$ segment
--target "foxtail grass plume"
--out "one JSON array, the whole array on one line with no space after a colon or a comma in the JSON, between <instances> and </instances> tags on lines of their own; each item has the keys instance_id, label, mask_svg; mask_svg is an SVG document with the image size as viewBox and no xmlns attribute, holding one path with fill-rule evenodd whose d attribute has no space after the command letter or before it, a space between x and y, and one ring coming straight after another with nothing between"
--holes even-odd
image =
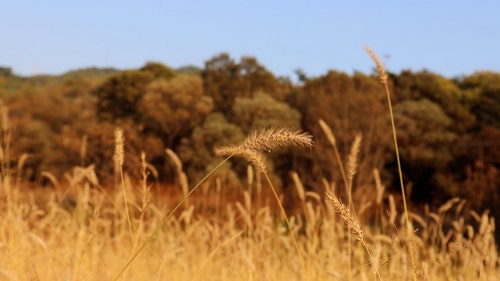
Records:
<instances>
[{"instance_id":1,"label":"foxtail grass plume","mask_svg":"<svg viewBox=\"0 0 500 281\"><path fill-rule=\"evenodd\" d=\"M245 159L253 165L257 169L261 172L267 172L266 165L265 167L263 156L262 154L256 151L243 148L245 147L234 145L228 145L230 146L219 147L214 149L215 154L218 156L237 156Z\"/></svg>"},{"instance_id":2,"label":"foxtail grass plume","mask_svg":"<svg viewBox=\"0 0 500 281\"><path fill-rule=\"evenodd\" d=\"M358 241L363 241L363 232L360 225L358 221L354 216L348 207L344 205L336 195L331 193L327 193L326 198L333 206L337 213L339 213L342 219L347 227L352 230L356 237Z\"/></svg>"},{"instance_id":3,"label":"foxtail grass plume","mask_svg":"<svg viewBox=\"0 0 500 281\"><path fill-rule=\"evenodd\" d=\"M119 166L123 166L124 160L124 140L123 129L119 128L117 128L114 133L115 143L115 150L114 159Z\"/></svg>"},{"instance_id":4,"label":"foxtail grass plume","mask_svg":"<svg viewBox=\"0 0 500 281\"><path fill-rule=\"evenodd\" d=\"M241 148L257 151L265 152L269 152L282 147L295 146L310 148L313 146L312 136L306 133L296 130L285 128L269 128L267 129L257 130L249 134Z\"/></svg>"},{"instance_id":5,"label":"foxtail grass plume","mask_svg":"<svg viewBox=\"0 0 500 281\"><path fill-rule=\"evenodd\" d=\"M166 149L166 153L170 158L175 166L176 172L179 178L179 182L180 182L184 197L185 196L186 196L189 190L189 186L186 174L184 173L182 163L180 159L174 151L170 149Z\"/></svg>"},{"instance_id":6,"label":"foxtail grass plume","mask_svg":"<svg viewBox=\"0 0 500 281\"><path fill-rule=\"evenodd\" d=\"M326 123L324 120L321 119L318 121L321 128L325 134L332 146L335 146L336 144L336 140L331 129Z\"/></svg>"},{"instance_id":7,"label":"foxtail grass plume","mask_svg":"<svg viewBox=\"0 0 500 281\"><path fill-rule=\"evenodd\" d=\"M265 172L266 170L261 152L270 152L279 148L293 146L312 148L313 145L312 136L301 131L284 128L271 128L265 129L257 130L248 135L248 136L242 144L218 147L214 149L215 154L219 156L238 156L243 158L250 162L259 170Z\"/></svg>"},{"instance_id":8,"label":"foxtail grass plume","mask_svg":"<svg viewBox=\"0 0 500 281\"><path fill-rule=\"evenodd\" d=\"M382 63L378 57L375 53L369 46L365 45L364 48L374 63L375 63L376 69L378 73L380 81L384 84L388 83L387 82L387 79L388 77Z\"/></svg>"},{"instance_id":9,"label":"foxtail grass plume","mask_svg":"<svg viewBox=\"0 0 500 281\"><path fill-rule=\"evenodd\" d=\"M362 137L360 133L356 134L356 135L352 145L350 153L348 157L347 166L347 177L348 181L352 186L352 181L354 176L356 172L358 160L358 156L360 148L360 145Z\"/></svg>"},{"instance_id":10,"label":"foxtail grass plume","mask_svg":"<svg viewBox=\"0 0 500 281\"><path fill-rule=\"evenodd\" d=\"M383 197L385 189L385 187L382 183L380 178L380 174L379 170L375 168L373 171L374 179L375 179L376 193L376 201L377 205L380 205L382 202Z\"/></svg>"}]
</instances>

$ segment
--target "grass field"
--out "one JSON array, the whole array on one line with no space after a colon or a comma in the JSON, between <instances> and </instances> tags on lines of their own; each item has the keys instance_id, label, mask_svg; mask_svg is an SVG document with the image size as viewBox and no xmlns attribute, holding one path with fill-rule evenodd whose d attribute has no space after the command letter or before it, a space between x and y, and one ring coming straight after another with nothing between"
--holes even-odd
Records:
<instances>
[{"instance_id":1,"label":"grass field","mask_svg":"<svg viewBox=\"0 0 500 281\"><path fill-rule=\"evenodd\" d=\"M402 230L401 215L388 205L382 204L376 207L389 212L379 213L380 224L366 224L355 217L362 231L362 240L355 232L351 240L344 219L336 211L335 206L321 194L305 193L301 203L303 208L288 216L306 267L304 272L292 238L269 192L263 191L259 193L255 181L231 201L224 199L226 193L215 186L206 186L165 223L166 214L173 208L174 198L182 198L181 192L176 196L148 191L144 194L142 185L126 185L131 225L129 229L122 192L119 188L113 192L92 188L83 180L70 188L64 196L59 192L45 189L20 190L4 179L2 189L0 233L0 280L113 280L141 245L150 240L120 276L119 280L378 280L376 270L383 280L411 280L414 272L419 280L499 280L498 257L493 237L493 220L486 214L474 214L472 224L465 223L462 199L451 201L444 205L435 213L430 212L425 216L411 215L416 234L410 238ZM413 247L416 263L412 268L408 250ZM164 225L151 237L159 225ZM285 197L299 194L281 194ZM389 195L389 203L395 198Z\"/></svg>"},{"instance_id":2,"label":"grass field","mask_svg":"<svg viewBox=\"0 0 500 281\"><path fill-rule=\"evenodd\" d=\"M389 194L381 184L377 170L372 171L375 179L372 187L363 187L364 197L353 196L352 180L357 171L358 152L363 136L357 135L344 165L335 144L335 139L327 124L319 121L335 152L345 186L336 186L325 179L316 192L305 190L297 173L290 172L296 189L277 190L267 174L262 154L283 146L296 146L300 149L312 149L311 136L301 132L284 129L259 130L248 137L244 143L215 149L216 154L226 157L221 163L233 157L249 162L246 184L239 187L223 186L218 178L210 173L199 183L189 187L180 161L172 150L165 153L175 163L179 185L166 188L153 184L148 174L147 164L142 156L142 178L131 179L123 169L123 136L120 130L116 131L115 169L116 185L104 188L98 186L94 166L73 168L64 179L57 179L49 173L44 174L52 183L49 187L27 187L22 180L23 155L12 168L8 159L8 132L2 132L0 199L0 280L500 280L499 258L494 238L495 224L488 212L480 214L468 209L466 199L453 198L435 210L424 209L414 212L406 203L402 181L401 193ZM283 202L295 201L295 208L283 208ZM383 68L377 65L383 81Z\"/></svg>"}]
</instances>

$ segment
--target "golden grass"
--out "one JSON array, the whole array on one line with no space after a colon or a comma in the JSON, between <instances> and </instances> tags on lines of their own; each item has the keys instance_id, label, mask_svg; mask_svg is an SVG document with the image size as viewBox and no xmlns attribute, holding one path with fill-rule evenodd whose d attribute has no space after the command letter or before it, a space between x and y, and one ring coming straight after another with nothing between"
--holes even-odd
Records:
<instances>
[{"instance_id":1,"label":"golden grass","mask_svg":"<svg viewBox=\"0 0 500 281\"><path fill-rule=\"evenodd\" d=\"M406 224L407 236L410 237L410 241L411 243L411 238L413 231L412 225L409 218L409 213L407 201L406 196L406 192L403 180L403 176L400 158L399 149L397 138L397 135L392 105L388 83L388 77L382 63L378 57L375 53L369 46L365 46L365 50L373 61L375 63L379 79L384 86L388 104L388 109L390 117L391 123L392 132L397 164L398 168L398 174L399 178L403 204L404 210L404 215L406 220ZM417 267L414 256L413 251L413 245L409 242L408 246L410 257L411 264L414 270L413 279L415 281L417 281Z\"/></svg>"},{"instance_id":2,"label":"golden grass","mask_svg":"<svg viewBox=\"0 0 500 281\"><path fill-rule=\"evenodd\" d=\"M246 138L243 144L215 148L216 155L232 157L233 156L239 156L245 159L254 165L259 171L263 173L266 180L278 205L279 209L288 229L300 263L304 280L310 280L309 270L305 263L304 259L291 223L279 196L269 176L260 152L270 152L279 148L288 147L299 146L310 148L313 146L312 136L306 133L297 130L293 130L286 128L269 128L254 131Z\"/></svg>"},{"instance_id":3,"label":"golden grass","mask_svg":"<svg viewBox=\"0 0 500 281\"><path fill-rule=\"evenodd\" d=\"M123 169L123 131L116 130L115 161L119 180L114 189L96 188L94 166L76 167L67 175L68 185L62 184L50 172L43 173L54 184L54 188L29 188L21 186L22 164L28 155L22 156L15 170L11 170L9 156L10 127L6 107L0 102L1 133L0 149L0 280L248 280L453 280L496 280L500 274L497 246L494 240L495 223L489 213L467 212L465 199L453 198L435 210L426 209L421 213L411 213L406 206L404 188L402 184L403 213L399 212L395 195L391 194L383 201L385 189L378 171L374 170L374 195L355 202L352 191L361 145L361 135L355 136L345 171L332 133L326 122L320 121L320 126L333 146L345 185L348 205L344 204L335 192L336 186L323 178L323 191L308 191L297 173L290 172L295 188L279 194L267 173L263 153L290 146L312 148L312 136L299 131L275 128L255 131L243 143L217 148L214 152L227 158L190 189L179 158L172 150L165 150L175 167L180 187L175 198L168 198L164 192L154 191L147 171L155 171L141 154L141 177L135 184ZM220 179L211 177L218 168L234 156L238 156L251 163L256 169L248 166L247 185L235 191L221 185ZM292 215L286 213L281 200L290 196L298 196L302 209ZM362 214L373 203L380 211L375 221L363 220ZM370 56L375 60L382 82L387 83L385 71L372 51L368 49ZM238 193L235 200L225 201L220 198L233 198ZM351 244L351 233L355 239ZM201 187L202 192L194 192Z\"/></svg>"},{"instance_id":4,"label":"golden grass","mask_svg":"<svg viewBox=\"0 0 500 281\"><path fill-rule=\"evenodd\" d=\"M383 280L378 269L379 267L378 259L379 253L377 256L377 261L373 256L365 239L363 233L363 231L358 221L358 220L348 207L345 206L336 195L331 193L326 193L326 199L333 205L335 209L340 215L345 224L355 235L357 240L361 242L367 253L370 259L371 265L378 279Z\"/></svg>"},{"instance_id":5,"label":"golden grass","mask_svg":"<svg viewBox=\"0 0 500 281\"><path fill-rule=\"evenodd\" d=\"M12 190L13 201L7 207L2 185L0 233L0 280L112 280L120 269L128 262L133 245L125 213L121 206L120 197L104 191L90 188L88 184L77 185L74 206L67 206L53 194L42 189ZM225 210L218 215L196 215L205 206L192 204L192 209L185 210L167 220L129 267L125 280L305 280L291 237L281 219L275 216L270 206L253 207L246 190L242 190L240 199L219 207ZM330 210L330 199L319 201L306 194L305 201L307 215L303 218L293 215L289 217L292 229L297 235L301 229L306 231L296 237L311 280L343 280L348 274L347 231L344 227L346 221L353 226L355 240L351 254L353 280L376 280L374 269L378 270L382 280L404 280L411 278L413 270L408 262L408 255L404 246L408 238L402 233L395 232L379 233L351 214L346 206L335 208L345 212L340 221ZM435 214L419 215L412 219L419 229L414 242L419 268L419 280L495 280L499 273L498 265L499 259L493 238L494 224L488 213L475 214L476 219L468 223L464 212L455 217L455 211L459 204L446 205ZM131 220L135 229L134 238L140 243L148 240L152 230L163 223L166 214L172 208L162 202L169 198L153 198L149 204L142 204L140 195L130 205L143 207L140 213L138 207L131 207ZM127 186L137 194L143 192L141 186ZM197 202L204 202L201 193L192 197ZM360 239L362 238L372 253L370 257ZM444 221L451 221L452 228L445 228ZM389 225L389 217L384 218Z\"/></svg>"}]
</instances>

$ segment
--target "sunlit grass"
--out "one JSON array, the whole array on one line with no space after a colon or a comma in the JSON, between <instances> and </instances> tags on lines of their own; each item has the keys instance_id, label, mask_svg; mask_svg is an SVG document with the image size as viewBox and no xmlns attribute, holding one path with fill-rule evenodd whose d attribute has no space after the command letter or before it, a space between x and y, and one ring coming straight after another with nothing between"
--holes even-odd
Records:
<instances>
[{"instance_id":1,"label":"sunlit grass","mask_svg":"<svg viewBox=\"0 0 500 281\"><path fill-rule=\"evenodd\" d=\"M167 149L167 154L175 165L180 186L166 188L153 184L149 177L144 154L140 156L142 164L141 178L131 180L119 156L124 152L117 149L116 156L118 180L115 186L101 187L95 177L94 166L77 167L61 181L48 172L43 173L53 186L29 187L22 184L22 168L26 155L21 156L15 168L11 167L9 155L10 130L5 109L0 106L1 125L0 150L0 280L287 280L496 280L500 274L497 247L494 240L495 222L488 212L481 214L466 210L466 199L454 198L435 210L426 209L420 213L412 212L406 206L403 184L401 188L403 205L397 207L393 194L384 194L379 173L374 171L374 185L357 188L373 188L372 197L354 198L352 194L352 180L357 171L358 151L363 144L360 135L356 137L345 170L331 130L324 121L319 123L333 147L348 198L338 198L335 184L321 178L323 185L315 188L315 192L305 189L298 173L290 172L296 188L276 189L268 175L262 154L281 146L312 147L312 136L293 130L270 129L251 134L243 144L219 148L215 153L225 156L220 165L237 155L257 168L249 167L246 187L223 186L213 171L208 173L200 182L190 187L180 161L173 151ZM282 200L295 200L297 208L285 210ZM378 212L376 216L367 213L374 208Z\"/></svg>"},{"instance_id":2,"label":"sunlit grass","mask_svg":"<svg viewBox=\"0 0 500 281\"><path fill-rule=\"evenodd\" d=\"M144 210L140 210L141 192L140 183L124 187L135 195L129 196L130 216L134 237L131 236L121 190L109 191L93 188L83 181L64 197L58 196L63 191L47 188L15 189L2 185L0 233L0 280L112 280L128 261L134 249L133 241L142 244L159 225L163 225L130 265L121 280L307 280L342 280L351 273L354 280L375 280L376 273L370 263L375 262L382 280L403 280L413 277L406 244L412 243L416 255L419 280L493 280L499 273L496 246L493 239L494 221L486 214L474 214L472 222L467 224L460 199L450 202L435 213L430 212L427 216L412 214L413 220L418 230L409 242L403 228L381 232L382 228L360 222L364 239L362 244L355 239L351 251L352 272L348 272L347 237L348 231L329 203L323 201L323 195L309 192L302 197L304 209L290 215L290 221L308 271L308 276L303 275L292 237L274 204L265 205L273 199L269 191L250 198L261 207L249 208L244 196L247 191L243 189L237 199L216 205L203 204L204 197L225 196L223 192L210 185L205 192L193 195L189 209L182 210L165 222L165 216L171 209L174 203L172 198L160 198L166 194L150 191L151 201ZM365 247L371 248L371 258L366 254ZM383 220L389 225L389 216L383 216ZM284 196L298 196L288 191ZM11 199L7 200L6 191Z\"/></svg>"}]
</instances>

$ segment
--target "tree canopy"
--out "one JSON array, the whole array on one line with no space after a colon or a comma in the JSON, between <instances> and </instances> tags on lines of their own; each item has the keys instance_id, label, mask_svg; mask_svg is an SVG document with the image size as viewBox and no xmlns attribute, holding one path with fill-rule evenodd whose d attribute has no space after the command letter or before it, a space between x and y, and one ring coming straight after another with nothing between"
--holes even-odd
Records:
<instances>
[{"instance_id":1,"label":"tree canopy","mask_svg":"<svg viewBox=\"0 0 500 281\"><path fill-rule=\"evenodd\" d=\"M332 128L340 151L348 152L356 133L361 133L362 141L355 186L373 185L373 169L378 169L388 185L392 185L395 163L386 98L382 87L375 76L357 72L350 74L332 70L317 77L307 77L303 71L297 71L301 84L294 84L290 78L276 76L254 57L246 56L235 59L225 52L207 60L203 68L185 67L176 70L159 62L149 62L137 69L124 70L91 68L71 71L59 76L18 77L7 67L0 68L0 99L9 108L12 130L12 160L24 153L31 153L26 163L30 180L40 181L42 171L51 171L62 176L71 166L97 164L102 177L112 173L113 131L118 125L125 130L128 168L138 172L140 151L146 151L148 161L158 170L159 180L169 181L172 174L165 153L166 147L177 152L190 176L200 176L217 161L212 152L212 147L241 141L252 130L269 127L285 127L302 129L314 135L316 145L313 151L292 151L268 157L273 175L281 178L286 189L290 170L299 172L307 189L321 189L323 179L341 185L341 178L332 148L318 124L320 118ZM479 207L483 202L492 208L500 203L485 196L474 196L478 178L484 179L484 186L498 187L500 160L500 73L479 72L466 76L450 79L428 71L415 72L407 70L389 75L405 181L413 185L413 199L424 201L432 197L440 200L455 196L470 196ZM227 181L236 184L246 169L237 163L232 163L223 169Z\"/></svg>"}]
</instances>

